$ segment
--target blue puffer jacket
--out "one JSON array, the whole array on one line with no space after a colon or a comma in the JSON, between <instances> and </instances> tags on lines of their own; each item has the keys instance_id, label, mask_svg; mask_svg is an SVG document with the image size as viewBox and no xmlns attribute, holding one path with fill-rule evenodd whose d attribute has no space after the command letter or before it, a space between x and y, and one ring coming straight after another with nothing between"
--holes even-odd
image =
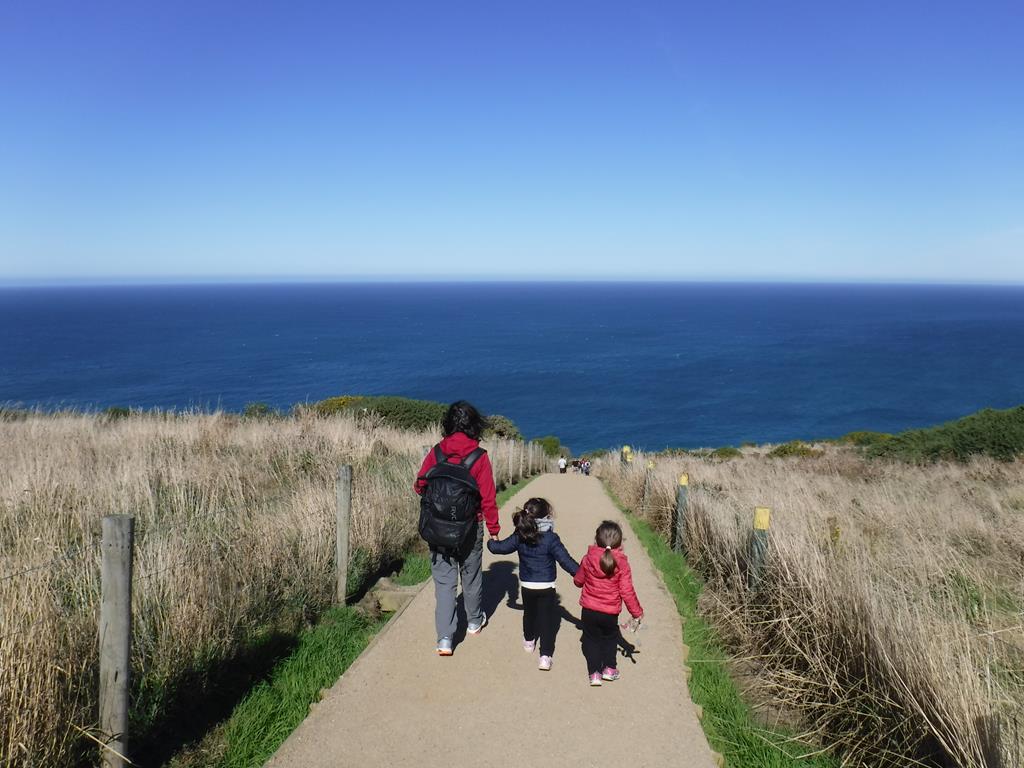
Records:
<instances>
[{"instance_id":1,"label":"blue puffer jacket","mask_svg":"<svg viewBox=\"0 0 1024 768\"><path fill-rule=\"evenodd\" d=\"M516 532L501 541L490 540L486 543L489 551L495 554L510 554L518 551L519 559L519 578L521 582L547 583L556 581L556 562L571 575L575 575L580 565L569 554L558 535L552 531L541 531L534 546L522 541Z\"/></svg>"}]
</instances>

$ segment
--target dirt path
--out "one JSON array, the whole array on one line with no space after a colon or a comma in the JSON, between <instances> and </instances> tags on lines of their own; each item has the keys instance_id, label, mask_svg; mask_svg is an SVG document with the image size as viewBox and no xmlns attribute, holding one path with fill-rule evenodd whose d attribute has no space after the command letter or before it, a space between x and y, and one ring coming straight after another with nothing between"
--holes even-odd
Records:
<instances>
[{"instance_id":1,"label":"dirt path","mask_svg":"<svg viewBox=\"0 0 1024 768\"><path fill-rule=\"evenodd\" d=\"M556 529L575 558L580 559L602 518L619 520L624 527L636 588L647 615L633 662L620 658L621 680L590 689L579 643L579 593L568 576L559 569L558 588L564 610L551 672L537 670L537 655L524 653L521 644L521 610L508 605L510 593L518 599L517 558L484 554L484 604L491 621L481 634L462 639L449 659L434 655L433 589L430 583L366 653L347 672L268 763L271 768L309 768L346 766L404 768L449 768L454 765L555 767L670 766L704 768L713 766L710 750L690 702L682 669L680 622L673 602L647 556L596 479L569 474L540 476L501 510L502 537L511 532L512 510L531 496L546 496L556 508Z\"/></svg>"}]
</instances>

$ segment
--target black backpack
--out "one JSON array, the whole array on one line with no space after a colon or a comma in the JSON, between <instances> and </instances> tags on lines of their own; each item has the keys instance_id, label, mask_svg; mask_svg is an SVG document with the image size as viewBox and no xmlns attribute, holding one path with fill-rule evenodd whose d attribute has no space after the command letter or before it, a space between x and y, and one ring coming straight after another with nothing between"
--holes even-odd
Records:
<instances>
[{"instance_id":1,"label":"black backpack","mask_svg":"<svg viewBox=\"0 0 1024 768\"><path fill-rule=\"evenodd\" d=\"M435 445L434 450L436 462L421 479L425 481L426 486L421 496L421 506L419 522L419 533L430 547L431 551L458 558L464 557L472 548L481 496L477 482L470 473L471 466L487 452L478 447L459 462L451 462L441 450L440 445Z\"/></svg>"}]
</instances>

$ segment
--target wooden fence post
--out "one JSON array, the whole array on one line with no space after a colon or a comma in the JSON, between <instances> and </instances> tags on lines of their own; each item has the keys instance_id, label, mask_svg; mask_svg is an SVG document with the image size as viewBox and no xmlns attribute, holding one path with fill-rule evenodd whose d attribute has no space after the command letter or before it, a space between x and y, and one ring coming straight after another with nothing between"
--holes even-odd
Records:
<instances>
[{"instance_id":1,"label":"wooden fence post","mask_svg":"<svg viewBox=\"0 0 1024 768\"><path fill-rule=\"evenodd\" d=\"M673 550L677 553L684 553L686 545L686 514L688 502L688 474L684 473L679 476L677 488L676 502L673 516L672 541Z\"/></svg>"},{"instance_id":2,"label":"wooden fence post","mask_svg":"<svg viewBox=\"0 0 1024 768\"><path fill-rule=\"evenodd\" d=\"M646 516L648 509L648 498L650 491L651 476L654 465L653 460L648 460L646 465L642 501L641 508L643 516Z\"/></svg>"},{"instance_id":3,"label":"wooden fence post","mask_svg":"<svg viewBox=\"0 0 1024 768\"><path fill-rule=\"evenodd\" d=\"M771 509L767 507L757 507L755 509L750 549L750 560L748 574L748 586L755 590L759 588L762 578L768 544L768 534L770 523Z\"/></svg>"},{"instance_id":4,"label":"wooden fence post","mask_svg":"<svg viewBox=\"0 0 1024 768\"><path fill-rule=\"evenodd\" d=\"M352 468L349 464L339 467L336 490L337 499L336 518L336 557L337 579L337 602L344 606L347 596L347 578L350 553L349 548L349 539L351 515L352 489Z\"/></svg>"},{"instance_id":5,"label":"wooden fence post","mask_svg":"<svg viewBox=\"0 0 1024 768\"><path fill-rule=\"evenodd\" d=\"M126 515L111 515L102 518L101 601L99 627L99 725L107 740L101 756L101 764L106 768L122 768L130 763L128 756L128 722L130 683L132 570L133 560L134 518Z\"/></svg>"},{"instance_id":6,"label":"wooden fence post","mask_svg":"<svg viewBox=\"0 0 1024 768\"><path fill-rule=\"evenodd\" d=\"M521 442L517 443L519 456L519 479L522 480L525 476L526 469L525 466L525 443Z\"/></svg>"}]
</instances>

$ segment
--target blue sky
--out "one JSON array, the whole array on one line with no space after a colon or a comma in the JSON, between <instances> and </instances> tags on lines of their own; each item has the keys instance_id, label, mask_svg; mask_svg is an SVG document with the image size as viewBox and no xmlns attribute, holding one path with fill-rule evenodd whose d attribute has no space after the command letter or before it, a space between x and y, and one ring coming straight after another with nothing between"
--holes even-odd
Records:
<instances>
[{"instance_id":1,"label":"blue sky","mask_svg":"<svg viewBox=\"0 0 1024 768\"><path fill-rule=\"evenodd\" d=\"M1007 3L878 2L534 3L14 2L0 3L0 280L216 277L444 277L1024 281L1024 4Z\"/></svg>"}]
</instances>

